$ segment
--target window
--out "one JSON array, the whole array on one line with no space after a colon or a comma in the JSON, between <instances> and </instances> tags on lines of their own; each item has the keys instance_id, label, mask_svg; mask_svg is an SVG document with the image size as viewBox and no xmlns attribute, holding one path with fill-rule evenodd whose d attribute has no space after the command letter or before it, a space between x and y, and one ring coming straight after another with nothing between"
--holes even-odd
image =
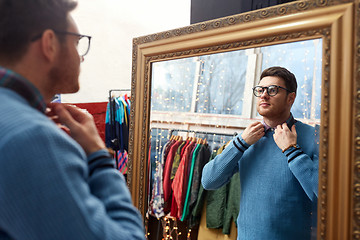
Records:
<instances>
[{"instance_id":1,"label":"window","mask_svg":"<svg viewBox=\"0 0 360 240\"><path fill-rule=\"evenodd\" d=\"M252 87L257 85L261 71L271 66L282 66L294 73L298 82L297 97L292 109L293 116L302 121L312 124L319 123L321 103L321 73L322 39L316 39L276 45L266 47L247 49L160 62L152 63L152 74L151 123L157 128L161 128L161 124L166 128L172 128L171 124L178 124L187 129L222 128L231 129L244 128L255 118L259 117L255 110L256 99L252 94Z\"/></svg>"}]
</instances>

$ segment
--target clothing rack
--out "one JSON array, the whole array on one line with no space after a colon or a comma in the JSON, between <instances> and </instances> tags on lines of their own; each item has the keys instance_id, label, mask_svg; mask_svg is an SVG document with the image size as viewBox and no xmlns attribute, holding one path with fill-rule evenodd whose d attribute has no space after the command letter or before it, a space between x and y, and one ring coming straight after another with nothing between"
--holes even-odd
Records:
<instances>
[{"instance_id":1,"label":"clothing rack","mask_svg":"<svg viewBox=\"0 0 360 240\"><path fill-rule=\"evenodd\" d=\"M126 92L132 91L130 90L132 89L112 89L110 90L109 91L109 100L110 100L112 96L111 93L115 91Z\"/></svg>"},{"instance_id":2,"label":"clothing rack","mask_svg":"<svg viewBox=\"0 0 360 240\"><path fill-rule=\"evenodd\" d=\"M207 131L188 130L184 129L177 129L157 128L151 128L150 131L154 130L156 134L156 130L161 130L159 131L165 130L163 135L161 135L161 137L167 135L168 137L173 135L175 131L176 132L190 133L197 134L216 135L218 136L216 137L233 137L237 135L236 131L233 134L229 133L219 133ZM161 233L160 231L161 223L161 218L157 225L157 229L155 230L154 228L154 233L156 233L156 238L154 239L158 239ZM151 183L151 175L152 177L151 167L149 167L149 171L148 175L149 179L148 180L149 184ZM151 197L151 193L153 193L149 190L147 198L148 198L148 208ZM150 164L157 164L155 163L150 163L151 161L149 158L149 165ZM160 142L161 147L158 149L162 149L164 145L163 146ZM150 184L149 186L148 184L148 189L149 189L151 189Z\"/></svg>"},{"instance_id":3,"label":"clothing rack","mask_svg":"<svg viewBox=\"0 0 360 240\"><path fill-rule=\"evenodd\" d=\"M181 132L187 132L197 134L213 134L227 136L236 136L237 134L235 131L234 134L218 133L212 132L200 131L190 130L176 129L172 129L170 130L170 134L171 136L174 131Z\"/></svg>"},{"instance_id":4,"label":"clothing rack","mask_svg":"<svg viewBox=\"0 0 360 240\"><path fill-rule=\"evenodd\" d=\"M109 101L111 101L112 96L112 92L116 92L114 91L121 92L129 92L132 90L130 89L110 89L109 92ZM115 157L116 165L116 169L118 166L118 151L115 151Z\"/></svg>"}]
</instances>

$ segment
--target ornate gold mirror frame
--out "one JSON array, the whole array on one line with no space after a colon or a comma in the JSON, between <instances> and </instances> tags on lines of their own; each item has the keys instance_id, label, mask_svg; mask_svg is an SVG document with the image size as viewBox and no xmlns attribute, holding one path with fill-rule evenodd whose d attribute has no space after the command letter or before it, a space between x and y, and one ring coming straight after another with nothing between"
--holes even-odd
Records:
<instances>
[{"instance_id":1,"label":"ornate gold mirror frame","mask_svg":"<svg viewBox=\"0 0 360 240\"><path fill-rule=\"evenodd\" d=\"M128 182L134 203L144 215L146 209L147 195L146 187L150 113L151 91L151 63L161 61L186 57L276 44L318 38L323 38L322 96L319 171L318 218L318 239L360 239L360 72L360 31L359 26L360 12L359 1L321 0L311 0L307 1L298 1L273 7L205 22L182 28L133 39L132 98L130 130Z\"/></svg>"}]
</instances>

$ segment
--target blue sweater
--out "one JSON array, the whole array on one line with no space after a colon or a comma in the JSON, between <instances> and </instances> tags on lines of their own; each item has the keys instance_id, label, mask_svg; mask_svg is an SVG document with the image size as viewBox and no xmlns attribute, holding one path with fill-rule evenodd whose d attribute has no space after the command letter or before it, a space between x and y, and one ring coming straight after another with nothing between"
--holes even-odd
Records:
<instances>
[{"instance_id":1,"label":"blue sweater","mask_svg":"<svg viewBox=\"0 0 360 240\"><path fill-rule=\"evenodd\" d=\"M25 99L13 91L5 88L0 87L0 218L0 239L52 240L61 239L90 239L145 239L141 216L131 202L131 197L122 175L113 168L114 161L105 150L100 150L87 157L80 145L62 131L40 111L31 107Z\"/></svg>"},{"instance_id":2,"label":"blue sweater","mask_svg":"<svg viewBox=\"0 0 360 240\"><path fill-rule=\"evenodd\" d=\"M202 183L205 189L216 189L226 184L234 173L240 172L241 193L239 214L237 219L238 229L238 240L263 240L267 239L276 240L303 240L311 238L312 210L313 202L317 202L318 174L318 145L316 144L314 128L298 121L295 124L298 135L297 142L301 148L297 149L291 148L283 153L276 144L273 138L273 133L270 129L258 142L250 146L239 136L235 137L222 153L203 168Z\"/></svg>"}]
</instances>

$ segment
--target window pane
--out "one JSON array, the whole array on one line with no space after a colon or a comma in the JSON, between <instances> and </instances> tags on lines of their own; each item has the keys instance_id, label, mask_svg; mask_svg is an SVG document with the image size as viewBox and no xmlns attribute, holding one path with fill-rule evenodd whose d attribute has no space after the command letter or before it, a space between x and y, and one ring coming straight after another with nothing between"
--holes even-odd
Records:
<instances>
[{"instance_id":1,"label":"window pane","mask_svg":"<svg viewBox=\"0 0 360 240\"><path fill-rule=\"evenodd\" d=\"M233 51L231 52L208 55L200 57L201 66L200 73L200 77L198 83L198 89L196 95L196 112L201 113L228 114L242 115L244 92L244 87L246 79L246 73L248 58L244 51Z\"/></svg>"},{"instance_id":2,"label":"window pane","mask_svg":"<svg viewBox=\"0 0 360 240\"><path fill-rule=\"evenodd\" d=\"M192 97L197 64L197 58L195 57L181 59L154 63L152 65L152 79L156 80L151 82L153 83L152 89L151 110L178 112L189 112L191 108Z\"/></svg>"},{"instance_id":3,"label":"window pane","mask_svg":"<svg viewBox=\"0 0 360 240\"><path fill-rule=\"evenodd\" d=\"M245 53L245 50L214 54L197 57L193 57L175 60L152 63L152 79L157 79L153 82L152 91L152 106L151 110L178 112L210 113L215 114L229 114L242 115L243 109L244 88L246 79L246 73L248 61L248 57Z\"/></svg>"}]
</instances>

